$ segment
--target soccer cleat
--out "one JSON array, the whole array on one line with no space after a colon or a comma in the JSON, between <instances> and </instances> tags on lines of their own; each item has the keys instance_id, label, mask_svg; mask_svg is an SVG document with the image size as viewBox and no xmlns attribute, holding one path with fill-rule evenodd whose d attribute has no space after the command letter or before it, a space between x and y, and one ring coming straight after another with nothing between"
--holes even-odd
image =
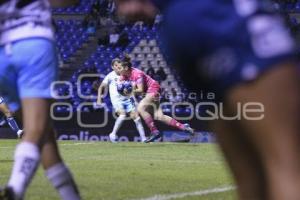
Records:
<instances>
[{"instance_id":1,"label":"soccer cleat","mask_svg":"<svg viewBox=\"0 0 300 200\"><path fill-rule=\"evenodd\" d=\"M194 129L190 127L190 125L186 123L185 125L184 123L185 129L186 133L187 132L192 136L196 135L195 134L195 133Z\"/></svg>"},{"instance_id":2,"label":"soccer cleat","mask_svg":"<svg viewBox=\"0 0 300 200\"><path fill-rule=\"evenodd\" d=\"M22 130L18 130L17 133L19 139L21 139L23 137L24 131Z\"/></svg>"},{"instance_id":3,"label":"soccer cleat","mask_svg":"<svg viewBox=\"0 0 300 200\"><path fill-rule=\"evenodd\" d=\"M155 133L152 133L152 134L149 138L144 141L144 143L148 143L153 142L156 140L161 138L162 136L163 135L159 132Z\"/></svg>"},{"instance_id":4,"label":"soccer cleat","mask_svg":"<svg viewBox=\"0 0 300 200\"><path fill-rule=\"evenodd\" d=\"M5 188L1 188L0 191L0 200L20 200L22 199L17 199L15 196L14 192L13 192L12 188L6 186Z\"/></svg>"},{"instance_id":5,"label":"soccer cleat","mask_svg":"<svg viewBox=\"0 0 300 200\"><path fill-rule=\"evenodd\" d=\"M117 143L118 141L117 140L117 136L115 134L111 133L110 132L109 137L111 142L113 143Z\"/></svg>"}]
</instances>

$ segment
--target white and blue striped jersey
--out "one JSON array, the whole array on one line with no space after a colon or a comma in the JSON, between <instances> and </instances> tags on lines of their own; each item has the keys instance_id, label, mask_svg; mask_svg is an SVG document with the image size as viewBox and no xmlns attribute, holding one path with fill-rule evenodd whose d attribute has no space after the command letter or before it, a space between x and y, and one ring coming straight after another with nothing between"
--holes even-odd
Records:
<instances>
[{"instance_id":1,"label":"white and blue striped jersey","mask_svg":"<svg viewBox=\"0 0 300 200\"><path fill-rule=\"evenodd\" d=\"M115 111L118 111L123 110L127 113L133 112L132 111L136 109L135 103L135 99L132 95L130 96L124 96L119 93L117 89L117 84L119 83L120 77L121 76L117 75L115 71L112 71L104 78L103 83L107 85L108 85L109 89L110 97L111 102Z\"/></svg>"},{"instance_id":2,"label":"white and blue striped jersey","mask_svg":"<svg viewBox=\"0 0 300 200\"><path fill-rule=\"evenodd\" d=\"M52 40L54 39L54 34L52 28L52 24L50 4L47 0L0 0L0 45L10 43L22 39L30 38L35 37L46 38Z\"/></svg>"},{"instance_id":3,"label":"white and blue striped jersey","mask_svg":"<svg viewBox=\"0 0 300 200\"><path fill-rule=\"evenodd\" d=\"M121 102L126 100L130 98L125 96L124 96L120 94L117 90L117 85L119 81L120 77L121 76L117 75L115 71L113 71L108 74L107 75L102 82L107 85L108 85L109 88L110 98L112 102Z\"/></svg>"}]
</instances>

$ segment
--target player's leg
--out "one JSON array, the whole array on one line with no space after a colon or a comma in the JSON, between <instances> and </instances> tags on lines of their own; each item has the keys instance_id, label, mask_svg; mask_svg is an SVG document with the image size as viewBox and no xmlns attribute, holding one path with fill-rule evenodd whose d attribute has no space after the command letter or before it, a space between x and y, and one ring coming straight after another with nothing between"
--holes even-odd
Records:
<instances>
[{"instance_id":1,"label":"player's leg","mask_svg":"<svg viewBox=\"0 0 300 200\"><path fill-rule=\"evenodd\" d=\"M265 175L267 183L269 199L277 200L286 199L298 199L300 195L300 159L299 155L300 149L299 121L300 99L300 93L298 71L293 64L276 66L271 70L262 75L259 79L252 83L246 84L242 84L230 90L227 96L228 108L236 112L236 103L258 102L264 104L264 119L256 121L244 119L240 122L243 130L246 130L247 137L254 146L259 155L264 168L267 171ZM251 113L246 113L250 116L257 116L257 114Z\"/></svg>"},{"instance_id":2,"label":"player's leg","mask_svg":"<svg viewBox=\"0 0 300 200\"><path fill-rule=\"evenodd\" d=\"M23 134L23 130L20 129L14 117L13 116L12 112L10 111L7 105L3 102L1 103L0 104L0 112L4 113L4 114L6 118L6 120L11 129L16 133L17 133L18 137L21 137Z\"/></svg>"},{"instance_id":3,"label":"player's leg","mask_svg":"<svg viewBox=\"0 0 300 200\"><path fill-rule=\"evenodd\" d=\"M113 142L117 142L117 137L118 139L117 134L118 130L120 129L123 123L126 118L126 114L124 110L120 108L120 105L116 106L114 106L114 108L118 116L114 124L113 130L112 131L109 135L110 141Z\"/></svg>"},{"instance_id":4,"label":"player's leg","mask_svg":"<svg viewBox=\"0 0 300 200\"><path fill-rule=\"evenodd\" d=\"M213 127L214 131L217 135L218 142L236 181L238 194L240 200L262 200L266 199L266 183L264 171L261 161L251 143L247 139L244 134L244 132L239 126L237 122L233 121L225 121L219 120L213 123Z\"/></svg>"},{"instance_id":5,"label":"player's leg","mask_svg":"<svg viewBox=\"0 0 300 200\"><path fill-rule=\"evenodd\" d=\"M145 132L142 122L142 121L140 117L136 111L134 110L130 112L130 116L134 121L137 129L141 138L141 140L143 143L146 139Z\"/></svg>"},{"instance_id":6,"label":"player's leg","mask_svg":"<svg viewBox=\"0 0 300 200\"><path fill-rule=\"evenodd\" d=\"M41 157L42 159L42 163L46 171L47 176L53 185L58 191L62 199L67 200L80 199L78 190L70 172L61 159L59 154L49 116L49 101L44 99L25 99L22 101L23 111L24 126L26 133L23 138L21 143L17 147L15 154L15 161L10 179L7 186L10 187L18 198L22 198L36 170ZM40 147L42 150L42 154L40 154ZM37 124L31 122L35 121Z\"/></svg>"},{"instance_id":7,"label":"player's leg","mask_svg":"<svg viewBox=\"0 0 300 200\"><path fill-rule=\"evenodd\" d=\"M50 121L50 100L51 96L50 87L51 83L55 80L57 63L55 47L54 43L49 40L40 38L35 38L33 39L23 40L14 44L13 49L13 55L10 57L13 63L15 68L18 72L17 89L22 101L23 121L25 134L20 143L16 148L15 153L15 157L11 176L8 183L8 187L20 198L23 198L25 191L33 177L41 159L41 150L43 146L47 141L47 137L52 133L52 129ZM54 153L50 151L48 157L42 159L52 159L50 155ZM10 108L14 105L10 101ZM39 52L35 50L39 48ZM13 83L16 83L15 78Z\"/></svg>"},{"instance_id":8,"label":"player's leg","mask_svg":"<svg viewBox=\"0 0 300 200\"><path fill-rule=\"evenodd\" d=\"M40 161L40 150L42 146L45 133L48 134L49 130L49 103L45 100L41 99L29 98L22 100L23 112L23 117L24 129L26 133L16 148L14 158L14 162L11 175L8 183L8 187L10 187L18 198L22 199L27 188L35 173Z\"/></svg>"},{"instance_id":9,"label":"player's leg","mask_svg":"<svg viewBox=\"0 0 300 200\"><path fill-rule=\"evenodd\" d=\"M55 137L55 133L54 133L53 129L52 129L49 134L42 149L42 164L45 171L45 175L56 189L63 200L78 200L80 199L80 195L75 182L71 173L67 166L64 163L59 153L58 148Z\"/></svg>"},{"instance_id":10,"label":"player's leg","mask_svg":"<svg viewBox=\"0 0 300 200\"><path fill-rule=\"evenodd\" d=\"M192 136L194 133L194 129L191 128L189 124L183 124L178 121L175 119L167 115L165 115L160 107L161 106L157 106L158 109L155 112L155 119L160 121L170 126L180 130L189 132Z\"/></svg>"},{"instance_id":11,"label":"player's leg","mask_svg":"<svg viewBox=\"0 0 300 200\"><path fill-rule=\"evenodd\" d=\"M156 125L155 124L152 114L157 109L155 108L157 105L153 103L153 99L152 95L148 94L146 94L146 95L140 102L137 109L139 114L143 119L150 130L151 134L151 136L145 141L146 143L155 141L157 139L161 138L162 136L159 131Z\"/></svg>"},{"instance_id":12,"label":"player's leg","mask_svg":"<svg viewBox=\"0 0 300 200\"><path fill-rule=\"evenodd\" d=\"M12 117L12 114L6 104L3 102L4 103L0 103L0 112L1 112L7 117Z\"/></svg>"}]
</instances>

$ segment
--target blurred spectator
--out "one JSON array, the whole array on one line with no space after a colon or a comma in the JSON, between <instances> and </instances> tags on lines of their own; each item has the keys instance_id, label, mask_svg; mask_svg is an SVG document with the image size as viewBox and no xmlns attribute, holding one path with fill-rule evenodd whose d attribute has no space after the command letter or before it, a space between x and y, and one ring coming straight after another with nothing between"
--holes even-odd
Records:
<instances>
[{"instance_id":1,"label":"blurred spectator","mask_svg":"<svg viewBox=\"0 0 300 200\"><path fill-rule=\"evenodd\" d=\"M100 14L101 6L99 1L95 1L92 5L90 14L94 17L97 18L101 15Z\"/></svg>"},{"instance_id":2,"label":"blurred spectator","mask_svg":"<svg viewBox=\"0 0 300 200\"><path fill-rule=\"evenodd\" d=\"M91 13L87 15L84 19L82 23L83 28L87 30L85 31L90 34L92 34L96 32L97 24L97 17L96 19Z\"/></svg>"},{"instance_id":3,"label":"blurred spectator","mask_svg":"<svg viewBox=\"0 0 300 200\"><path fill-rule=\"evenodd\" d=\"M168 91L164 88L161 88L160 97L160 101L163 102L168 102L168 97L167 99L168 95Z\"/></svg>"},{"instance_id":4,"label":"blurred spectator","mask_svg":"<svg viewBox=\"0 0 300 200\"><path fill-rule=\"evenodd\" d=\"M183 97L182 95L178 95L177 92L178 91L174 88L172 88L169 96L169 102L174 103L182 102L183 101Z\"/></svg>"},{"instance_id":5,"label":"blurred spectator","mask_svg":"<svg viewBox=\"0 0 300 200\"><path fill-rule=\"evenodd\" d=\"M277 11L282 12L290 11L294 10L297 3L297 0L273 0L274 3L272 4L275 6L273 6Z\"/></svg>"},{"instance_id":6,"label":"blurred spectator","mask_svg":"<svg viewBox=\"0 0 300 200\"><path fill-rule=\"evenodd\" d=\"M107 17L107 12L108 4L108 0L99 0L100 9L99 13L101 17Z\"/></svg>"},{"instance_id":7,"label":"blurred spectator","mask_svg":"<svg viewBox=\"0 0 300 200\"><path fill-rule=\"evenodd\" d=\"M107 9L107 13L109 16L113 16L115 14L116 8L115 2L113 0L109 0L108 3Z\"/></svg>"},{"instance_id":8,"label":"blurred spectator","mask_svg":"<svg viewBox=\"0 0 300 200\"><path fill-rule=\"evenodd\" d=\"M117 45L119 40L119 36L120 37L118 33L111 33L109 36L109 44L112 46Z\"/></svg>"},{"instance_id":9,"label":"blurred spectator","mask_svg":"<svg viewBox=\"0 0 300 200\"><path fill-rule=\"evenodd\" d=\"M150 76L152 78L156 77L155 76L155 69L154 71L153 67L149 67L146 72L146 74Z\"/></svg>"},{"instance_id":10,"label":"blurred spectator","mask_svg":"<svg viewBox=\"0 0 300 200\"><path fill-rule=\"evenodd\" d=\"M118 35L113 35L111 39L110 36L112 34L116 34L118 33L118 29L116 23L111 19L107 18L103 18L99 21L101 21L101 27L99 30L98 34L97 34L99 39L98 42L99 45L107 45L111 43L113 44L117 41Z\"/></svg>"},{"instance_id":11,"label":"blurred spectator","mask_svg":"<svg viewBox=\"0 0 300 200\"><path fill-rule=\"evenodd\" d=\"M116 7L115 2L112 0L100 0L96 3L99 4L99 11L98 11L101 17L106 17L104 18L110 17L114 15L115 15Z\"/></svg>"},{"instance_id":12,"label":"blurred spectator","mask_svg":"<svg viewBox=\"0 0 300 200\"><path fill-rule=\"evenodd\" d=\"M161 84L161 82L166 80L167 76L163 68L164 67L159 67L159 69L155 72L156 80L160 82Z\"/></svg>"},{"instance_id":13,"label":"blurred spectator","mask_svg":"<svg viewBox=\"0 0 300 200\"><path fill-rule=\"evenodd\" d=\"M160 14L158 14L155 16L154 25L159 26L161 23L163 19L163 16Z\"/></svg>"},{"instance_id":14,"label":"blurred spectator","mask_svg":"<svg viewBox=\"0 0 300 200\"><path fill-rule=\"evenodd\" d=\"M133 26L133 28L140 30L142 30L144 25L144 22L142 21L136 21Z\"/></svg>"},{"instance_id":15,"label":"blurred spectator","mask_svg":"<svg viewBox=\"0 0 300 200\"><path fill-rule=\"evenodd\" d=\"M129 44L130 40L129 39L128 33L125 31L123 31L119 36L118 46L125 47Z\"/></svg>"}]
</instances>

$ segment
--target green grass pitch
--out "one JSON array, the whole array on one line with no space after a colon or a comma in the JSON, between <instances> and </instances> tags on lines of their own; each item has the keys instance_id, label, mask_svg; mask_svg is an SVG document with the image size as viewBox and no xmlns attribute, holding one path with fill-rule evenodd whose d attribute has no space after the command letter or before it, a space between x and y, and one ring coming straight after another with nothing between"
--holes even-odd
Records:
<instances>
[{"instance_id":1,"label":"green grass pitch","mask_svg":"<svg viewBox=\"0 0 300 200\"><path fill-rule=\"evenodd\" d=\"M232 186L233 182L216 144L160 143L147 144L135 143L119 143L115 144L102 142L92 143L67 141L59 142L61 152L67 164L72 170L80 189L83 199L88 200L140 200L159 195L165 195L166 199L194 200L198 199L209 200L223 199L227 200L236 199L236 194L234 190L216 193L212 192L198 195L181 197L175 196L184 193L201 192L223 187ZM31 200L55 200L59 198L56 192L45 177L43 171L40 167L38 172L30 186L26 195L26 199ZM13 152L18 140L0 140L0 184L3 185L7 182L13 161ZM174 198L169 197L175 194ZM158 197L153 199L163 199Z\"/></svg>"}]
</instances>

